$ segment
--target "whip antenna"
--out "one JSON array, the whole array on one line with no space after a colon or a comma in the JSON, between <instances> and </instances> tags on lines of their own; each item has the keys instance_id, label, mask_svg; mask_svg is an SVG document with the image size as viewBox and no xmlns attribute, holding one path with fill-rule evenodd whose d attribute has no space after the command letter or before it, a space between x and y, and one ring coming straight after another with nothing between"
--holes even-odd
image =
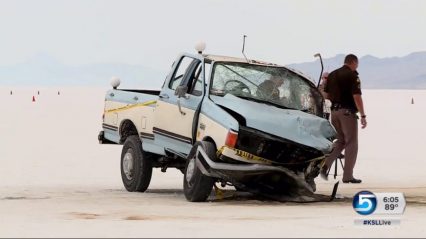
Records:
<instances>
[{"instance_id":1,"label":"whip antenna","mask_svg":"<svg viewBox=\"0 0 426 239\"><path fill-rule=\"evenodd\" d=\"M243 35L243 42L242 53L248 63L250 63L250 62L246 56L244 52L245 50L245 40L247 36L248 35Z\"/></svg>"},{"instance_id":2,"label":"whip antenna","mask_svg":"<svg viewBox=\"0 0 426 239\"><path fill-rule=\"evenodd\" d=\"M319 57L321 65L321 71L317 85L317 88L319 88L320 83L324 68L323 63L323 61L320 53L318 53L313 56L315 57Z\"/></svg>"}]
</instances>

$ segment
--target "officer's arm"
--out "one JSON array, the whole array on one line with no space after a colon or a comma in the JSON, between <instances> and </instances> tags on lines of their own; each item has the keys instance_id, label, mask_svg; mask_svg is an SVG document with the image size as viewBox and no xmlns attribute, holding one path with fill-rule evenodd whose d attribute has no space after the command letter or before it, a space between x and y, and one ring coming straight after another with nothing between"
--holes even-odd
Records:
<instances>
[{"instance_id":1,"label":"officer's arm","mask_svg":"<svg viewBox=\"0 0 426 239\"><path fill-rule=\"evenodd\" d=\"M324 98L325 99L329 99L329 95L327 91L326 90L324 85L323 84L321 88L320 86L320 91L321 93Z\"/></svg>"},{"instance_id":2,"label":"officer's arm","mask_svg":"<svg viewBox=\"0 0 426 239\"><path fill-rule=\"evenodd\" d=\"M357 108L360 113L361 116L365 116L364 106L363 103L362 96L359 94L354 94L353 97Z\"/></svg>"},{"instance_id":3,"label":"officer's arm","mask_svg":"<svg viewBox=\"0 0 426 239\"><path fill-rule=\"evenodd\" d=\"M355 102L357 108L360 114L365 117L364 105L363 104L361 88L361 84L360 80L357 75L354 74L352 80L352 92L353 98Z\"/></svg>"}]
</instances>

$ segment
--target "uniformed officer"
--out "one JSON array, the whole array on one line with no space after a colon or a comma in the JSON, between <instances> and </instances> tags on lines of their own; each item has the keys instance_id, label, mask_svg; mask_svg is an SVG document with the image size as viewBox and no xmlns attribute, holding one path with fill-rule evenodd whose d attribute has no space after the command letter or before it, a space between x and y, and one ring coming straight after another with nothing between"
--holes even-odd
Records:
<instances>
[{"instance_id":1,"label":"uniformed officer","mask_svg":"<svg viewBox=\"0 0 426 239\"><path fill-rule=\"evenodd\" d=\"M366 117L363 104L361 88L361 83L356 70L358 67L358 59L354 54L350 54L345 57L344 64L342 67L330 73L328 77L328 81L325 87L326 97L332 102L331 111L331 121L337 132L337 140L335 141L333 150L326 160L324 165L321 170L321 177L327 180L327 173L332 164L342 152L345 149L345 159L343 179L343 183L361 183L362 180L354 178L353 173L358 151L358 117L357 112L359 112L361 117L361 124L364 129L367 125Z\"/></svg>"}]
</instances>

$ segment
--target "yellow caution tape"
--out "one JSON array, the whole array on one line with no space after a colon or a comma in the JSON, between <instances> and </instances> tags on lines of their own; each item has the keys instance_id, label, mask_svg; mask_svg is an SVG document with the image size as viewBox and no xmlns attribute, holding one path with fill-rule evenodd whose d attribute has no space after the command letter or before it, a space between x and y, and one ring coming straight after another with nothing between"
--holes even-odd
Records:
<instances>
[{"instance_id":1,"label":"yellow caution tape","mask_svg":"<svg viewBox=\"0 0 426 239\"><path fill-rule=\"evenodd\" d=\"M121 111L127 110L135 107L147 106L153 104L157 103L157 101L156 100L152 100L150 101L129 105L122 107L114 109L106 110L105 109L105 113L109 113Z\"/></svg>"},{"instance_id":2,"label":"yellow caution tape","mask_svg":"<svg viewBox=\"0 0 426 239\"><path fill-rule=\"evenodd\" d=\"M229 149L233 151L234 151L235 155L240 157L246 160L251 161L255 163L270 164L274 163L274 162L269 160L255 155L238 149L232 148L226 146L222 146L217 152L217 156L220 156L223 152L225 148Z\"/></svg>"},{"instance_id":3,"label":"yellow caution tape","mask_svg":"<svg viewBox=\"0 0 426 239\"><path fill-rule=\"evenodd\" d=\"M224 194L223 190L222 190L215 184L214 183L214 187L216 199L220 200L223 199L224 199Z\"/></svg>"},{"instance_id":4,"label":"yellow caution tape","mask_svg":"<svg viewBox=\"0 0 426 239\"><path fill-rule=\"evenodd\" d=\"M269 164L292 165L297 164L299 163L281 163L270 160L264 158L238 149L232 148L226 146L222 146L217 152L217 156L219 157L223 152L225 148L227 148L235 152L235 155L240 157L248 161L250 161L254 163ZM325 156L319 156L321 157L314 158L310 160L303 162L304 163L305 163L322 160L325 159Z\"/></svg>"}]
</instances>

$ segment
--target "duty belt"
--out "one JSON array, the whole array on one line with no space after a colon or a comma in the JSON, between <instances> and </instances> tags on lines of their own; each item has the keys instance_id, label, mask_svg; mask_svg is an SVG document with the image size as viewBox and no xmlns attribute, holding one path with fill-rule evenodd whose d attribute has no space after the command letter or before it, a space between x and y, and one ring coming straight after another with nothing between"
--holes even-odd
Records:
<instances>
[{"instance_id":1,"label":"duty belt","mask_svg":"<svg viewBox=\"0 0 426 239\"><path fill-rule=\"evenodd\" d=\"M334 111L342 109L349 110L347 111L354 114L357 113L357 110L350 107L348 107L338 103L333 103L331 107L331 111L332 110Z\"/></svg>"}]
</instances>

